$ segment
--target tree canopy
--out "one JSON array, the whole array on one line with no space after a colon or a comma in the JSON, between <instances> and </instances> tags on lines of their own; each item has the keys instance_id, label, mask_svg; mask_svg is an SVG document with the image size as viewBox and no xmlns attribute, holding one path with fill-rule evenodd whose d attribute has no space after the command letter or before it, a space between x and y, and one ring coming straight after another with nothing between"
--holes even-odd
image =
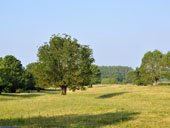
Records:
<instances>
[{"instance_id":1,"label":"tree canopy","mask_svg":"<svg viewBox=\"0 0 170 128\"><path fill-rule=\"evenodd\" d=\"M43 43L45 44L38 48L38 54L39 62L42 66L41 71L44 76L46 76L43 82L43 83L47 83L51 86L60 87L62 90L62 95L66 95L66 92L67 88L74 91L77 89L81 89L85 88L82 86L91 84L90 83L90 78L91 72L90 68L92 63L94 62L94 58L92 56L92 50L86 45L80 45L76 39L72 39L69 35L64 34L62 35L53 35L48 43Z\"/></svg>"},{"instance_id":2,"label":"tree canopy","mask_svg":"<svg viewBox=\"0 0 170 128\"><path fill-rule=\"evenodd\" d=\"M21 63L21 61L17 59L13 56L12 55L8 55L3 58L0 58L0 93L3 89L3 91L8 92L16 92L17 89L21 89L28 88L30 87L32 83L31 82L32 75L26 71L25 70Z\"/></svg>"},{"instance_id":3,"label":"tree canopy","mask_svg":"<svg viewBox=\"0 0 170 128\"><path fill-rule=\"evenodd\" d=\"M142 63L140 68L141 74L142 79L145 81L152 82L152 80L155 84L156 86L158 81L161 77L162 70L163 68L162 63L162 59L164 55L159 51L158 50L154 50L153 52L150 51L145 54L142 60Z\"/></svg>"}]
</instances>

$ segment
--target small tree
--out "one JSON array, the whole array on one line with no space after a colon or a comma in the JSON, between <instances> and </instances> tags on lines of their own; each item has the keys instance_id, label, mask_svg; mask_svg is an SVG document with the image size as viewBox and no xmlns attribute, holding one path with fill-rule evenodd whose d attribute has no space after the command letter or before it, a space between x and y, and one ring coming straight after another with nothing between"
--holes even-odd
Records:
<instances>
[{"instance_id":1,"label":"small tree","mask_svg":"<svg viewBox=\"0 0 170 128\"><path fill-rule=\"evenodd\" d=\"M161 60L162 62L163 55L160 51L156 50L152 52L150 52L150 51L145 54L142 60L142 63L140 68L141 76L144 81L146 81L150 80L151 81L149 82L154 81L155 85L157 85L157 83L161 76L162 69L162 65Z\"/></svg>"},{"instance_id":2,"label":"small tree","mask_svg":"<svg viewBox=\"0 0 170 128\"><path fill-rule=\"evenodd\" d=\"M38 53L39 63L42 64L43 68L41 68L43 73L46 76L43 82L43 83L47 83L51 86L60 87L62 90L62 95L66 95L67 88L74 91L77 89L81 89L85 88L82 86L87 85L89 85L90 81L90 78L88 77L91 73L90 68L91 65L94 60L92 56L92 50L86 45L82 45L78 44L76 39L72 40L70 36L69 36L65 34L61 36L59 35L53 35L50 40L49 43L44 43L44 45L40 47L39 46Z\"/></svg>"}]
</instances>

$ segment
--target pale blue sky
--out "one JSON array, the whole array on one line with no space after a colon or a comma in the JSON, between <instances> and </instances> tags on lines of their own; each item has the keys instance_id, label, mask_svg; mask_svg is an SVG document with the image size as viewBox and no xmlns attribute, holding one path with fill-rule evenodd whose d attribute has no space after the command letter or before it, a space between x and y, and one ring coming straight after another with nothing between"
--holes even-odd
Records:
<instances>
[{"instance_id":1,"label":"pale blue sky","mask_svg":"<svg viewBox=\"0 0 170 128\"><path fill-rule=\"evenodd\" d=\"M170 50L170 0L0 0L0 56L3 57L6 55L11 54L21 60L24 66L37 60L37 52L38 46L41 46L45 42L49 41L51 34L66 33L77 39L82 44L88 44L93 50L96 65L121 65L134 67L140 66L141 59L146 51L157 49L165 53Z\"/></svg>"}]
</instances>

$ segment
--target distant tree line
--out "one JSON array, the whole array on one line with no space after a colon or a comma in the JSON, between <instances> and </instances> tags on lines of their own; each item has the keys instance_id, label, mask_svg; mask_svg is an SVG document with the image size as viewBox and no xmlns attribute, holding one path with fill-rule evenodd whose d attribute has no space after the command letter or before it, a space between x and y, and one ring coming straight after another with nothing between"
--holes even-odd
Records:
<instances>
[{"instance_id":1,"label":"distant tree line","mask_svg":"<svg viewBox=\"0 0 170 128\"><path fill-rule=\"evenodd\" d=\"M124 66L99 66L99 68L101 72L101 83L104 84L121 84L125 82L127 74L129 71L134 70L130 67Z\"/></svg>"},{"instance_id":2,"label":"distant tree line","mask_svg":"<svg viewBox=\"0 0 170 128\"><path fill-rule=\"evenodd\" d=\"M131 83L137 85L158 85L158 81L161 79L170 79L170 52L169 52L166 54L164 54L158 50L154 50L153 52L150 51L146 53L142 59L142 63L140 67L135 70L133 70L129 71L127 77L126 76L126 81L127 83Z\"/></svg>"}]
</instances>

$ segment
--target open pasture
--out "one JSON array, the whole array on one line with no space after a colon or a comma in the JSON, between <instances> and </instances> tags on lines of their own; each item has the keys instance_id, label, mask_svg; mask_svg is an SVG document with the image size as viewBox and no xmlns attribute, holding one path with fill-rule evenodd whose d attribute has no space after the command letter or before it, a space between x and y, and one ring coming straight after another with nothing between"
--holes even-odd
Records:
<instances>
[{"instance_id":1,"label":"open pasture","mask_svg":"<svg viewBox=\"0 0 170 128\"><path fill-rule=\"evenodd\" d=\"M9 93L3 93L0 97L0 126L17 126L27 128L35 128L39 127L44 128L51 127L49 128L55 127L66 128L64 127L83 128L148 128L163 128L170 127L170 86L142 86L120 85L98 85L93 88L89 88L85 91L75 91L77 92L68 91L68 95L64 96L60 95L60 90L54 90L52 89L44 90L39 93L36 92L15 94Z\"/></svg>"}]
</instances>

